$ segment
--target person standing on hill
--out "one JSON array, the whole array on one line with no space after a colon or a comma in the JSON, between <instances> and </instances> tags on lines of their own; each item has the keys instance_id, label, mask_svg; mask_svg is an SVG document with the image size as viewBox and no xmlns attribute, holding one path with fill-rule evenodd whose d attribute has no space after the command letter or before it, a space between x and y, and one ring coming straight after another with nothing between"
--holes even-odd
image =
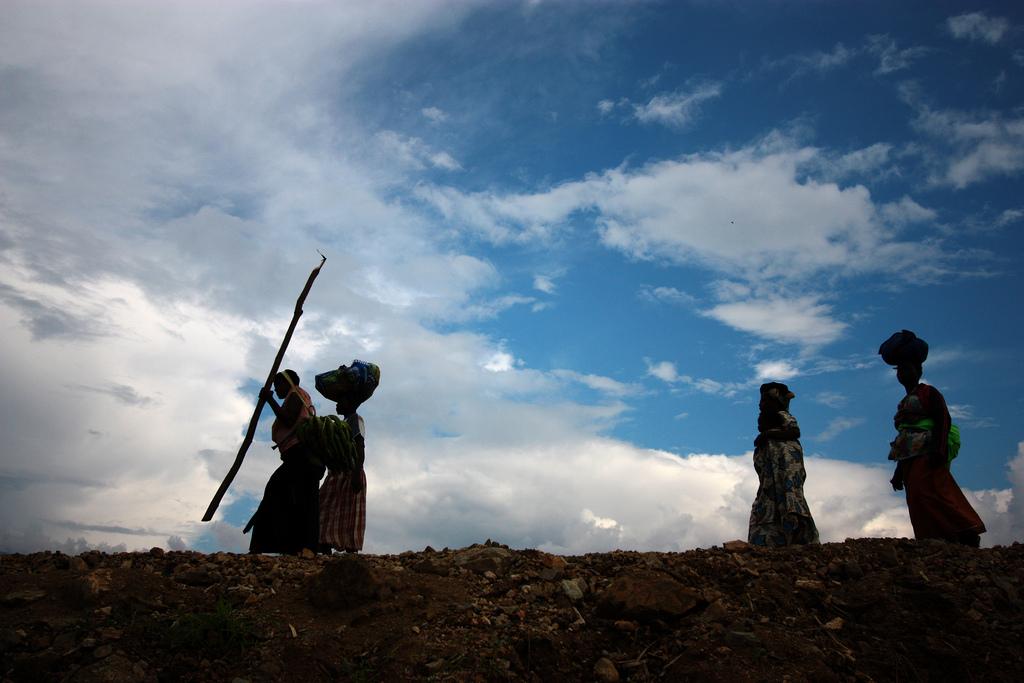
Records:
<instances>
[{"instance_id":1,"label":"person standing on hill","mask_svg":"<svg viewBox=\"0 0 1024 683\"><path fill-rule=\"evenodd\" d=\"M299 386L299 377L293 370L287 369L277 374L273 381L274 390L283 403L278 404L268 389L261 389L260 395L271 407L276 417L272 426L272 438L278 448L282 463L268 481L262 501L242 533L253 530L249 553L274 553L297 554L306 549L316 552L318 548L319 528L318 486L325 467L316 463L306 447L301 444L296 433L298 424L316 414L309 394Z\"/></svg>"},{"instance_id":2,"label":"person standing on hill","mask_svg":"<svg viewBox=\"0 0 1024 683\"><path fill-rule=\"evenodd\" d=\"M923 364L927 357L927 343L905 330L894 335L879 351L885 361L895 365L897 379L907 392L898 405L893 424L899 434L890 445L889 459L897 463L891 483L894 490L905 490L909 515L916 539L935 538L979 548L980 534L986 531L983 521L967 500L950 471L950 437L951 420L944 397L938 389L922 382Z\"/></svg>"},{"instance_id":3,"label":"person standing on hill","mask_svg":"<svg viewBox=\"0 0 1024 683\"><path fill-rule=\"evenodd\" d=\"M330 553L332 549L347 552L358 552L363 548L366 520L366 477L364 469L365 453L365 422L357 412L360 405L372 396L380 381L380 369L374 364L355 360L348 366L341 366L336 373L338 387L342 387L336 406L337 413L343 416L349 427L356 450L356 467L351 471L329 472L320 489L320 547L322 552Z\"/></svg>"},{"instance_id":4,"label":"person standing on hill","mask_svg":"<svg viewBox=\"0 0 1024 683\"><path fill-rule=\"evenodd\" d=\"M773 546L819 543L819 535L803 493L803 485L806 478L802 447L799 441L800 431L796 419L788 412L791 399L795 396L784 383L771 382L761 385L760 413L758 419L758 435L753 456L754 466L759 478L759 487L752 507L749 523L748 540L752 545Z\"/></svg>"}]
</instances>

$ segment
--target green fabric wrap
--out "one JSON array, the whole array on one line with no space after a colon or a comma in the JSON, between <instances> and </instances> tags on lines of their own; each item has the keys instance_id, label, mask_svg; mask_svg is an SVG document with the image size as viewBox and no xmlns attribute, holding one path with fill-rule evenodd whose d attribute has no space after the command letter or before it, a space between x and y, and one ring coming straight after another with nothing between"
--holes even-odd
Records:
<instances>
[{"instance_id":1,"label":"green fabric wrap","mask_svg":"<svg viewBox=\"0 0 1024 683\"><path fill-rule=\"evenodd\" d=\"M959 427L951 423L948 438L948 457L947 464L957 457L961 444L961 440ZM932 431L935 427L935 421L929 418L924 418L912 423L900 423L899 429L909 428L924 431Z\"/></svg>"}]
</instances>

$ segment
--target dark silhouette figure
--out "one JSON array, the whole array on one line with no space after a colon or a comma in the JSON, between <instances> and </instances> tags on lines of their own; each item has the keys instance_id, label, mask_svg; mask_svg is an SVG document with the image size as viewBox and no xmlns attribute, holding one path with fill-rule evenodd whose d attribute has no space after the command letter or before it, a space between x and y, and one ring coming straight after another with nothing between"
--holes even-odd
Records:
<instances>
[{"instance_id":1,"label":"dark silhouette figure","mask_svg":"<svg viewBox=\"0 0 1024 683\"><path fill-rule=\"evenodd\" d=\"M985 526L950 472L949 432L951 425L945 399L939 390L921 381L928 352L928 344L907 329L893 335L878 350L887 364L896 366L896 378L907 392L899 403L893 422L897 432L896 439L890 443L889 458L897 463L891 482L895 490L906 490L906 504L915 539L941 539L978 548Z\"/></svg>"},{"instance_id":2,"label":"dark silhouette figure","mask_svg":"<svg viewBox=\"0 0 1024 683\"><path fill-rule=\"evenodd\" d=\"M341 365L336 372L324 373L331 375L331 386L323 386L319 375L317 386L321 393L335 399L337 413L343 416L349 427L358 457L354 471L330 471L320 489L320 544L323 551L329 553L333 549L346 552L357 552L363 548L366 520L366 475L363 467L365 459L365 422L357 412L360 405L372 396L380 381L380 368L374 364L354 359L349 366Z\"/></svg>"},{"instance_id":3,"label":"dark silhouette figure","mask_svg":"<svg viewBox=\"0 0 1024 683\"><path fill-rule=\"evenodd\" d=\"M750 515L748 540L753 545L772 546L819 543L819 536L803 493L803 485L806 478L799 427L795 418L788 412L791 399L795 396L784 383L771 382L761 385L760 413L758 419L758 431L753 458L754 466L759 478L759 486Z\"/></svg>"},{"instance_id":4,"label":"dark silhouette figure","mask_svg":"<svg viewBox=\"0 0 1024 683\"><path fill-rule=\"evenodd\" d=\"M262 501L243 532L253 531L249 553L276 553L297 554L306 549L316 552L319 546L319 500L318 485L326 469L312 458L306 447L301 444L295 432L300 422L316 415L309 394L299 386L299 376L292 370L284 370L274 377L274 391L282 401L279 405L269 390L261 389L261 395L271 407L276 417L272 426L272 437L278 448L282 463L268 481Z\"/></svg>"},{"instance_id":5,"label":"dark silhouette figure","mask_svg":"<svg viewBox=\"0 0 1024 683\"><path fill-rule=\"evenodd\" d=\"M908 393L899 403L894 419L894 425L898 433L890 448L889 459L898 463L891 482L895 491L906 489L906 500L916 539L935 538L976 547L980 546L980 534L986 531L983 521L967 500L950 472L949 439L951 420L944 397L939 390L920 381L923 373L923 362L927 356L927 345L923 345L923 352L889 355L887 362L896 360L896 378Z\"/></svg>"}]
</instances>

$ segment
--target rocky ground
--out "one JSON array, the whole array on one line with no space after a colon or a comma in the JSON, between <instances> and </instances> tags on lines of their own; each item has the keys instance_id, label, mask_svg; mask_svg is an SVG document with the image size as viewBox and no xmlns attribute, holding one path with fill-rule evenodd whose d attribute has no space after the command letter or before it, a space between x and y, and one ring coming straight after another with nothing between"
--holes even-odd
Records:
<instances>
[{"instance_id":1,"label":"rocky ground","mask_svg":"<svg viewBox=\"0 0 1024 683\"><path fill-rule=\"evenodd\" d=\"M615 552L564 558L533 550L511 550L496 543L387 556L280 557L180 552L0 555L0 678L4 681L303 681L488 680L931 681L1020 681L1024 672L1024 545L977 550L935 542L886 539L862 539L807 548L759 550L739 541L683 553Z\"/></svg>"}]
</instances>

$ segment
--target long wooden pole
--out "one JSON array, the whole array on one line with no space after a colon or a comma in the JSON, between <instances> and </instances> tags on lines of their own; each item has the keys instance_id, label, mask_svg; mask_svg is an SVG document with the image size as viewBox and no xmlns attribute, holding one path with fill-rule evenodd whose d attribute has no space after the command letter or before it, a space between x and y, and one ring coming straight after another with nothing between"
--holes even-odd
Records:
<instances>
[{"instance_id":1,"label":"long wooden pole","mask_svg":"<svg viewBox=\"0 0 1024 683\"><path fill-rule=\"evenodd\" d=\"M205 522L211 520L228 488L239 470L248 449L254 437L261 413L265 403L261 395L258 400L245 437L236 456L235 461L214 496L202 519ZM302 306L315 280L327 258L321 254L321 263L313 269L297 301L291 322L282 342L264 386L265 389L269 390L278 371L284 355L298 321L303 312Z\"/></svg>"}]
</instances>

